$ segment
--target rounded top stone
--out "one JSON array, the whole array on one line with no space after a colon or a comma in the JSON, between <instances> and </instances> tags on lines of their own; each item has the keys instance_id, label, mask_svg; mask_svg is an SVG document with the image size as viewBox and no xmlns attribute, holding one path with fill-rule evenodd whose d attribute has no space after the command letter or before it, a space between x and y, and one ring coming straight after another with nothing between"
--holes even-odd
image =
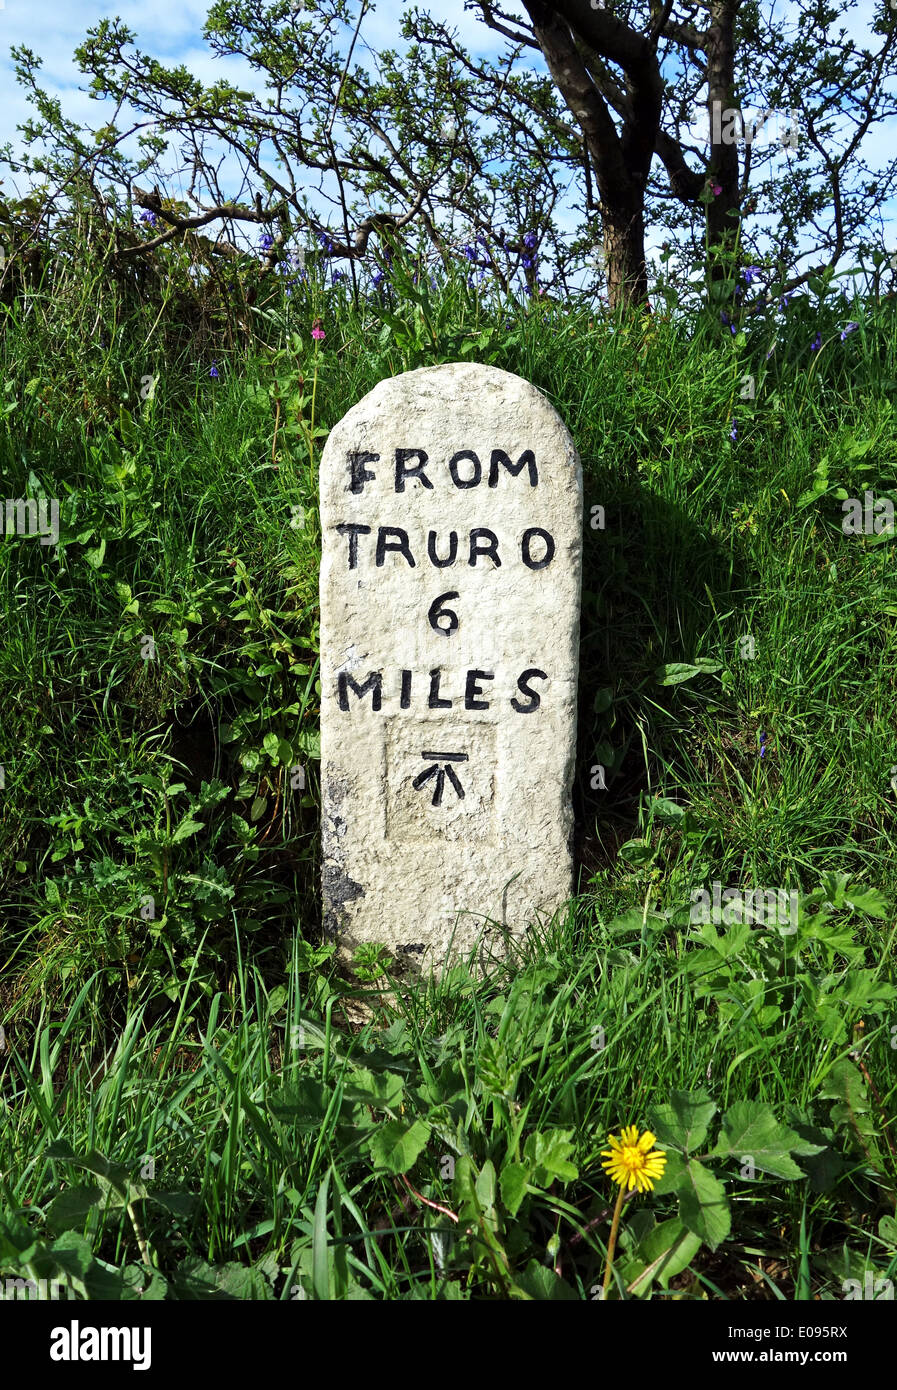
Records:
<instances>
[{"instance_id":1,"label":"rounded top stone","mask_svg":"<svg viewBox=\"0 0 897 1390\"><path fill-rule=\"evenodd\" d=\"M418 368L382 380L349 409L335 428L351 427L364 418L377 417L401 403L403 410L416 409L427 415L455 413L451 407L460 405L476 417L493 415L497 410L526 411L533 423L544 428L560 430L573 447L569 432L549 399L540 389L524 378L495 366L470 362L454 362Z\"/></svg>"}]
</instances>

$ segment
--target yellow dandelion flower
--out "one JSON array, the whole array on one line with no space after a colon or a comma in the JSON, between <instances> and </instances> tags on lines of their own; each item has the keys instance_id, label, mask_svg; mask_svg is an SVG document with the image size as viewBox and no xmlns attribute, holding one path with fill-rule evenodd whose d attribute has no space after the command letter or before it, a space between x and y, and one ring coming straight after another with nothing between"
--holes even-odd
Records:
<instances>
[{"instance_id":1,"label":"yellow dandelion flower","mask_svg":"<svg viewBox=\"0 0 897 1390\"><path fill-rule=\"evenodd\" d=\"M639 1136L637 1125L623 1128L619 1136L608 1135L609 1150L602 1151L603 1161L602 1165L612 1180L621 1187L645 1192L653 1190L654 1182L662 1177L666 1162L666 1155L661 1151L652 1149L656 1136L648 1130Z\"/></svg>"}]
</instances>

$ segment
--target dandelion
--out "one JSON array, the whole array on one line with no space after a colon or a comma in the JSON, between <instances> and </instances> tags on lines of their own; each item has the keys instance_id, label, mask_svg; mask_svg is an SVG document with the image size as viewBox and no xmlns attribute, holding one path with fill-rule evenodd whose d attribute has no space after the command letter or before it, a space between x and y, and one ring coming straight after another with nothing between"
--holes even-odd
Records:
<instances>
[{"instance_id":1,"label":"dandelion","mask_svg":"<svg viewBox=\"0 0 897 1390\"><path fill-rule=\"evenodd\" d=\"M857 330L860 326L858 322L850 321L845 327L840 336L841 341L844 341L849 335Z\"/></svg>"},{"instance_id":2,"label":"dandelion","mask_svg":"<svg viewBox=\"0 0 897 1390\"><path fill-rule=\"evenodd\" d=\"M321 328L319 320L316 320L311 332L312 338L316 341L321 341L325 339L326 335L325 331Z\"/></svg>"},{"instance_id":3,"label":"dandelion","mask_svg":"<svg viewBox=\"0 0 897 1390\"><path fill-rule=\"evenodd\" d=\"M623 1188L636 1189L641 1192L653 1191L654 1182L662 1177L666 1161L666 1154L659 1150L653 1150L656 1136L648 1130L639 1136L637 1125L623 1128L619 1136L608 1135L609 1149L601 1152L605 1160L602 1165L612 1180Z\"/></svg>"},{"instance_id":4,"label":"dandelion","mask_svg":"<svg viewBox=\"0 0 897 1390\"><path fill-rule=\"evenodd\" d=\"M215 379L219 378L220 374L217 368L217 362L213 360L209 373L210 378Z\"/></svg>"},{"instance_id":5,"label":"dandelion","mask_svg":"<svg viewBox=\"0 0 897 1390\"><path fill-rule=\"evenodd\" d=\"M817 332L816 336L810 345L810 351L816 351L820 348L822 341L820 332Z\"/></svg>"},{"instance_id":6,"label":"dandelion","mask_svg":"<svg viewBox=\"0 0 897 1390\"><path fill-rule=\"evenodd\" d=\"M619 1136L608 1135L609 1149L602 1151L602 1166L619 1188L611 1225L601 1297L606 1297L611 1277L613 1260L624 1197L627 1191L649 1192L653 1190L654 1183L662 1178L667 1159L664 1152L653 1149L656 1136L649 1130L640 1135L636 1126L623 1127Z\"/></svg>"}]
</instances>

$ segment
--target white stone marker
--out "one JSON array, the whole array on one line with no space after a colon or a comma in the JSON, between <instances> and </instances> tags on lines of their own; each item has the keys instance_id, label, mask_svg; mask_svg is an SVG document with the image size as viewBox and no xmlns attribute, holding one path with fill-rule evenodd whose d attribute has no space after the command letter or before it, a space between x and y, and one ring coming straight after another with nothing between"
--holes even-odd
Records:
<instances>
[{"instance_id":1,"label":"white stone marker","mask_svg":"<svg viewBox=\"0 0 897 1390\"><path fill-rule=\"evenodd\" d=\"M570 434L545 396L526 380L492 367L461 363L412 371L382 382L352 408L330 434L321 461L321 742L324 926L348 952L363 942L383 942L398 956L438 968L447 952L456 959L479 941L501 955L505 932L516 934L560 907L572 892L571 795L575 751L582 528L582 468Z\"/></svg>"}]
</instances>

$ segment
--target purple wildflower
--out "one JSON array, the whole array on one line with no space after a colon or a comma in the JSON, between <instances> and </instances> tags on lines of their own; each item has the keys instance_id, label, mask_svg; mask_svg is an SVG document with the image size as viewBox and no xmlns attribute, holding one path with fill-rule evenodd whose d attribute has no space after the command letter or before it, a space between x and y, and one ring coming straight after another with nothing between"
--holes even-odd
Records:
<instances>
[{"instance_id":1,"label":"purple wildflower","mask_svg":"<svg viewBox=\"0 0 897 1390\"><path fill-rule=\"evenodd\" d=\"M816 336L810 345L810 350L815 351L819 349L822 343L821 333L817 332Z\"/></svg>"},{"instance_id":2,"label":"purple wildflower","mask_svg":"<svg viewBox=\"0 0 897 1390\"><path fill-rule=\"evenodd\" d=\"M149 209L144 209L139 220L154 228L157 224L157 218L155 213Z\"/></svg>"},{"instance_id":3,"label":"purple wildflower","mask_svg":"<svg viewBox=\"0 0 897 1390\"><path fill-rule=\"evenodd\" d=\"M217 362L213 360L209 373L210 378L215 379L219 378L220 374L217 368Z\"/></svg>"},{"instance_id":4,"label":"purple wildflower","mask_svg":"<svg viewBox=\"0 0 897 1390\"><path fill-rule=\"evenodd\" d=\"M737 423L733 419L732 426L730 433L730 439L734 442L737 438Z\"/></svg>"},{"instance_id":5,"label":"purple wildflower","mask_svg":"<svg viewBox=\"0 0 897 1390\"><path fill-rule=\"evenodd\" d=\"M464 256L471 262L475 261L476 257L476 252L474 246L467 243L462 249Z\"/></svg>"},{"instance_id":6,"label":"purple wildflower","mask_svg":"<svg viewBox=\"0 0 897 1390\"><path fill-rule=\"evenodd\" d=\"M371 279L375 288L379 288L386 278L384 272L378 269L372 273Z\"/></svg>"},{"instance_id":7,"label":"purple wildflower","mask_svg":"<svg viewBox=\"0 0 897 1390\"><path fill-rule=\"evenodd\" d=\"M858 322L850 321L845 327L840 336L841 341L844 341L849 335L857 330L860 326Z\"/></svg>"},{"instance_id":8,"label":"purple wildflower","mask_svg":"<svg viewBox=\"0 0 897 1390\"><path fill-rule=\"evenodd\" d=\"M325 233L318 233L318 239L326 255L332 254L334 248L334 244L330 237Z\"/></svg>"},{"instance_id":9,"label":"purple wildflower","mask_svg":"<svg viewBox=\"0 0 897 1390\"><path fill-rule=\"evenodd\" d=\"M534 267L536 263L536 258L533 256L526 255L522 257L521 265L525 269L530 269Z\"/></svg>"},{"instance_id":10,"label":"purple wildflower","mask_svg":"<svg viewBox=\"0 0 897 1390\"><path fill-rule=\"evenodd\" d=\"M760 730L760 752L759 756L761 760L765 756L766 738L764 731Z\"/></svg>"},{"instance_id":11,"label":"purple wildflower","mask_svg":"<svg viewBox=\"0 0 897 1390\"><path fill-rule=\"evenodd\" d=\"M756 266L748 266L743 269L742 277L746 285L750 286L754 281L760 277L761 273L761 268Z\"/></svg>"},{"instance_id":12,"label":"purple wildflower","mask_svg":"<svg viewBox=\"0 0 897 1390\"><path fill-rule=\"evenodd\" d=\"M338 269L337 269L332 272L331 279L332 284L336 284L341 280L346 278L346 272Z\"/></svg>"},{"instance_id":13,"label":"purple wildflower","mask_svg":"<svg viewBox=\"0 0 897 1390\"><path fill-rule=\"evenodd\" d=\"M259 245L261 250L266 251L270 250L274 243L274 237L267 233L263 233L259 239Z\"/></svg>"},{"instance_id":14,"label":"purple wildflower","mask_svg":"<svg viewBox=\"0 0 897 1390\"><path fill-rule=\"evenodd\" d=\"M528 231L523 238L523 245L529 250L534 249L538 243L538 234L534 231Z\"/></svg>"}]
</instances>

